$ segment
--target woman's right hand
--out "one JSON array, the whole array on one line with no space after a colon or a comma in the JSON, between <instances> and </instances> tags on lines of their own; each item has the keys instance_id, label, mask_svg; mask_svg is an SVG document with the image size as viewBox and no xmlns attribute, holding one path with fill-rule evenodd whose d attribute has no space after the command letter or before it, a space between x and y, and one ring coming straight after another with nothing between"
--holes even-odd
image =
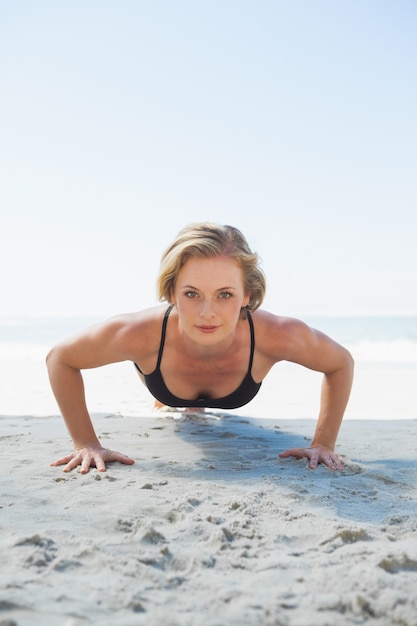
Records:
<instances>
[{"instance_id":1,"label":"woman's right hand","mask_svg":"<svg viewBox=\"0 0 417 626\"><path fill-rule=\"evenodd\" d=\"M135 461L129 457L119 452L106 449L100 446L90 446L75 450L70 454L51 463L51 466L58 466L65 465L62 471L68 472L80 465L80 473L84 474L88 472L90 467L95 467L98 471L102 472L106 471L106 463L118 462L129 465L134 464Z\"/></svg>"}]
</instances>

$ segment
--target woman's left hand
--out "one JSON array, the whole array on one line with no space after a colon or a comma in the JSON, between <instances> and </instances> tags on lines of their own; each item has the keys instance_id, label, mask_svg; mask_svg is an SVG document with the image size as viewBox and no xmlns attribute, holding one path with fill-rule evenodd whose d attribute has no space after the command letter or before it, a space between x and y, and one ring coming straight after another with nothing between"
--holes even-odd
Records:
<instances>
[{"instance_id":1,"label":"woman's left hand","mask_svg":"<svg viewBox=\"0 0 417 626\"><path fill-rule=\"evenodd\" d=\"M319 463L325 464L330 470L335 471L337 470L344 471L344 466L342 462L341 457L330 448L325 446L311 446L313 447L301 448L295 448L286 450L279 455L280 458L294 457L298 459L305 457L309 459L308 467L311 469L316 469Z\"/></svg>"}]
</instances>

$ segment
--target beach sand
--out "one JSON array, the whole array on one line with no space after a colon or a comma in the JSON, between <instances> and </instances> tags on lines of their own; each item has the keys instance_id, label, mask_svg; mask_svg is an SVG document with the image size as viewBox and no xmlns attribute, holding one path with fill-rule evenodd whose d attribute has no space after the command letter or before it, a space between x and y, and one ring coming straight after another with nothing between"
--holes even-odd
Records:
<instances>
[{"instance_id":1,"label":"beach sand","mask_svg":"<svg viewBox=\"0 0 417 626\"><path fill-rule=\"evenodd\" d=\"M1 414L0 421L0 626L161 626L270 626L417 625L417 489L416 485L417 413L414 366L357 364L353 394L339 436L337 450L347 459L344 473L333 473L323 466L311 472L304 461L277 457L284 448L308 444L314 431L321 376L290 364L273 369L256 398L247 406L224 415L184 416L180 413L154 413L149 393L138 381L131 363L85 372L87 399L102 444L134 457L135 466L109 465L107 473L66 473L48 463L70 452L72 445L49 388L44 363L44 350L13 349L0 355Z\"/></svg>"},{"instance_id":2,"label":"beach sand","mask_svg":"<svg viewBox=\"0 0 417 626\"><path fill-rule=\"evenodd\" d=\"M98 433L105 446L123 451L136 459L135 466L110 465L106 474L92 469L87 475L49 467L48 463L71 449L61 417L2 416L1 421L1 570L0 625L81 626L85 624L109 625L220 626L310 626L367 624L412 626L417 624L417 499L416 474L417 422L413 420L346 420L342 425L338 448L347 459L344 473L333 473L323 466L312 472L303 460L278 459L279 451L304 444L314 430L314 420L253 418L243 409L237 414L205 416L164 413L138 417L103 413L92 416Z\"/></svg>"}]
</instances>

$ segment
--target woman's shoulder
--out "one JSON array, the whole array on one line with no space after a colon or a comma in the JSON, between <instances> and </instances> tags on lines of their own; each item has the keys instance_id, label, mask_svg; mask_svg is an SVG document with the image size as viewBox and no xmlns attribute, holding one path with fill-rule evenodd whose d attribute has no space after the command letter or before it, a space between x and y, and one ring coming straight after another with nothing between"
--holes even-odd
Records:
<instances>
[{"instance_id":1,"label":"woman's shoulder","mask_svg":"<svg viewBox=\"0 0 417 626\"><path fill-rule=\"evenodd\" d=\"M51 349L50 353L61 354L60 358L77 369L84 369L125 360L133 360L151 355L157 350L162 324L162 320L167 307L160 306L133 313L116 315L86 328L65 339Z\"/></svg>"},{"instance_id":2,"label":"woman's shoulder","mask_svg":"<svg viewBox=\"0 0 417 626\"><path fill-rule=\"evenodd\" d=\"M162 325L162 321L167 310L167 305L159 305L134 312L124 313L112 316L97 324L84 330L80 335L80 339L92 342L93 345L104 345L113 346L118 353L127 355L141 353L147 353L155 350L160 339Z\"/></svg>"},{"instance_id":3,"label":"woman's shoulder","mask_svg":"<svg viewBox=\"0 0 417 626\"><path fill-rule=\"evenodd\" d=\"M160 320L162 320L167 310L169 305L161 304L146 308L136 311L118 314L108 318L105 323L114 324L118 324L127 326L134 325L151 324Z\"/></svg>"},{"instance_id":4,"label":"woman's shoulder","mask_svg":"<svg viewBox=\"0 0 417 626\"><path fill-rule=\"evenodd\" d=\"M309 326L301 320L293 317L278 315L263 309L258 309L252 313L254 324L256 340L256 345L259 350L277 360L285 359L289 351L300 338L304 334L309 332Z\"/></svg>"},{"instance_id":5,"label":"woman's shoulder","mask_svg":"<svg viewBox=\"0 0 417 626\"><path fill-rule=\"evenodd\" d=\"M307 328L307 324L301 320L297 318L289 316L278 315L264 309L257 309L251 313L256 329L257 327L261 331L267 331L274 329L282 331L291 332L296 329L299 329L303 327Z\"/></svg>"},{"instance_id":6,"label":"woman's shoulder","mask_svg":"<svg viewBox=\"0 0 417 626\"><path fill-rule=\"evenodd\" d=\"M105 326L122 336L126 336L128 339L139 335L143 338L144 335L152 335L154 331L160 333L163 319L168 309L168 305L159 305L134 312L119 314L109 318L104 323Z\"/></svg>"}]
</instances>

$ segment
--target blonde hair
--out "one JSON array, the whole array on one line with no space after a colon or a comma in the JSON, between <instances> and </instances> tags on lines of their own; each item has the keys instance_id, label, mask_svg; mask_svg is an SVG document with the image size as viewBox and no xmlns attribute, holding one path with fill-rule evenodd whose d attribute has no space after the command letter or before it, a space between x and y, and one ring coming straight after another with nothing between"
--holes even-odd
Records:
<instances>
[{"instance_id":1,"label":"blonde hair","mask_svg":"<svg viewBox=\"0 0 417 626\"><path fill-rule=\"evenodd\" d=\"M206 222L190 224L181 230L174 241L165 251L162 256L157 285L159 299L163 301L172 302L172 296L179 271L190 258L208 258L222 255L236 260L242 269L244 282L244 291L251 297L247 306L248 310L254 310L260 306L264 298L266 287L265 275L259 266L259 258L257 252L252 252L243 234L235 227Z\"/></svg>"}]
</instances>

